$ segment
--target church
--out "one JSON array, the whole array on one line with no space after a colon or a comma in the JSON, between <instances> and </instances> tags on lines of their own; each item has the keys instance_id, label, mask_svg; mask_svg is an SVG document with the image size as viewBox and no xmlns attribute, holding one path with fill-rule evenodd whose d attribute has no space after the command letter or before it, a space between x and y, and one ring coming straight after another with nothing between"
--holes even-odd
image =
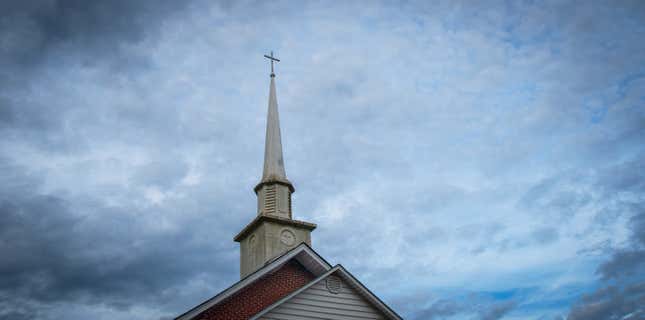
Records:
<instances>
[{"instance_id":1,"label":"church","mask_svg":"<svg viewBox=\"0 0 645 320\"><path fill-rule=\"evenodd\" d=\"M312 248L311 234L317 224L293 219L291 196L296 189L287 178L283 158L274 69L273 63L279 61L272 54L264 56L271 60L270 88L269 93L263 175L254 189L257 196L257 215L233 239L240 244L240 281L177 317L176 320L267 320L271 319L298 320L310 319L353 320L378 319L398 320L402 318L340 264L332 265Z\"/></svg>"}]
</instances>

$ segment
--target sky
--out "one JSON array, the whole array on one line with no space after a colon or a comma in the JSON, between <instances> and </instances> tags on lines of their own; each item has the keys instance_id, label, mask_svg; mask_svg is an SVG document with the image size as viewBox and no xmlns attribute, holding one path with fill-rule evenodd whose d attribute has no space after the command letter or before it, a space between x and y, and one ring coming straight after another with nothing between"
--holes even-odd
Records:
<instances>
[{"instance_id":1,"label":"sky","mask_svg":"<svg viewBox=\"0 0 645 320\"><path fill-rule=\"evenodd\" d=\"M296 189L293 199L294 218L318 224L312 235L313 248L333 264L340 263L406 319L570 319L645 319L645 59L645 6L642 1L407 1L403 2L183 1L0 1L0 258L0 319L172 319L239 280L239 247L231 238L256 215L254 188L261 176L269 82L269 63L262 56L272 50L281 61L275 67L286 172Z\"/></svg>"}]
</instances>

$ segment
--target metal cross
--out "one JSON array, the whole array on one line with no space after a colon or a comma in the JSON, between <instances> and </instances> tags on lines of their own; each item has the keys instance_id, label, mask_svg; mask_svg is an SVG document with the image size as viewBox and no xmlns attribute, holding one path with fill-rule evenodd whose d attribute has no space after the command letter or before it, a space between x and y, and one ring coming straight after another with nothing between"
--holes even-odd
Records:
<instances>
[{"instance_id":1,"label":"metal cross","mask_svg":"<svg viewBox=\"0 0 645 320\"><path fill-rule=\"evenodd\" d=\"M263 56L271 60L271 76L275 76L274 73L274 61L279 62L280 60L274 57L273 56L273 51L271 51L270 55L265 55Z\"/></svg>"}]
</instances>

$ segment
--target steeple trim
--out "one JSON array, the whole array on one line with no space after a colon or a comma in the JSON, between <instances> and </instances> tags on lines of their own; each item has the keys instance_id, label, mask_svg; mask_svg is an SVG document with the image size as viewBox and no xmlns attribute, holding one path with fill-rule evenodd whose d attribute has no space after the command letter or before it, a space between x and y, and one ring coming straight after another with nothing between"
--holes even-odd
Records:
<instances>
[{"instance_id":1,"label":"steeple trim","mask_svg":"<svg viewBox=\"0 0 645 320\"><path fill-rule=\"evenodd\" d=\"M314 230L317 226L316 224L298 220L288 219L282 217L271 215L262 215L258 216L239 232L234 238L234 242L240 242L244 238L251 232L260 224L265 221L274 222L290 226L302 228L310 231Z\"/></svg>"}]
</instances>

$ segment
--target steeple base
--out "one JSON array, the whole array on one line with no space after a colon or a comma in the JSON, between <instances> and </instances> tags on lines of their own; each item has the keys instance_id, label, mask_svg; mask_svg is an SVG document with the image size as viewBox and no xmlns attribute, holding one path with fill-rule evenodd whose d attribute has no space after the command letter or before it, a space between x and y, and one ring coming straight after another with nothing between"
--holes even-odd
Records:
<instances>
[{"instance_id":1,"label":"steeple base","mask_svg":"<svg viewBox=\"0 0 645 320\"><path fill-rule=\"evenodd\" d=\"M244 228L233 240L240 243L240 277L243 278L261 267L269 261L303 242L311 247L311 239L310 232L316 228L315 224L302 221L287 219L278 216L268 215L260 215Z\"/></svg>"}]
</instances>

